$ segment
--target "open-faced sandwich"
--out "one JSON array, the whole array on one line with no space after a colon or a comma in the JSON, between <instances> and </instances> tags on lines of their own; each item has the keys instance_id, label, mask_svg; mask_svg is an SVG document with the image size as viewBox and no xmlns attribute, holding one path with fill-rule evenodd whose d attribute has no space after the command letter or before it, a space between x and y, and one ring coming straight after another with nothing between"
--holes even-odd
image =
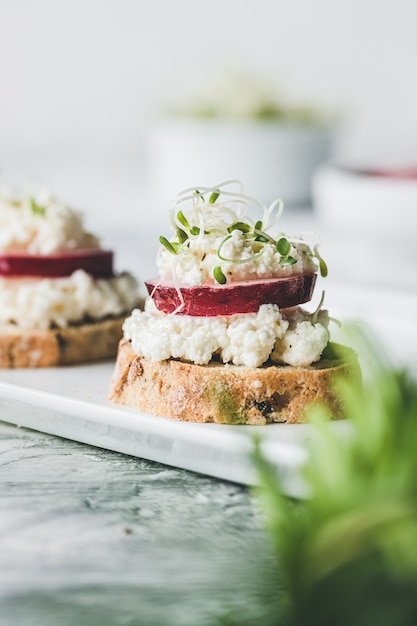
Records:
<instances>
[{"instance_id":1,"label":"open-faced sandwich","mask_svg":"<svg viewBox=\"0 0 417 626\"><path fill-rule=\"evenodd\" d=\"M161 245L157 258L159 277L146 283L149 294L144 311L134 310L124 323L124 337L120 343L110 391L110 399L117 403L162 416L197 422L264 424L271 422L303 422L306 406L321 400L329 406L335 418L341 417L341 409L333 391L333 382L336 375L357 376L358 368L355 354L347 349L348 358L343 359L330 341L328 312L322 309L322 300L312 313L299 306L311 300L318 272L325 277L328 268L319 254L318 243L310 243L301 235L270 234L284 209L281 199L267 207L243 194L241 186L235 191L236 180L211 188L188 189L178 196L169 214L175 235L170 239L160 236ZM254 204L260 214L254 220L249 217L248 210Z\"/></svg>"},{"instance_id":2,"label":"open-faced sandwich","mask_svg":"<svg viewBox=\"0 0 417 626\"><path fill-rule=\"evenodd\" d=\"M59 202L46 190L42 190L35 196L3 190L0 194L0 368L43 367L77 363L115 357L124 319L139 303L137 280L127 272L116 274L113 267L113 251L100 248L99 239L84 229L82 214Z\"/></svg>"}]
</instances>

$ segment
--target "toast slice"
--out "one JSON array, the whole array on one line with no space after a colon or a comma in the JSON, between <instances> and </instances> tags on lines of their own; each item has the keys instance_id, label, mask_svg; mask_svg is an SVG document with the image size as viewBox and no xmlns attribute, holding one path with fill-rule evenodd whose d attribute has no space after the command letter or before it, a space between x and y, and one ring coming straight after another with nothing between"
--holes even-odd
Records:
<instances>
[{"instance_id":1,"label":"toast slice","mask_svg":"<svg viewBox=\"0 0 417 626\"><path fill-rule=\"evenodd\" d=\"M198 365L173 359L155 362L135 354L128 339L121 339L111 382L109 399L113 402L145 412L179 420L194 422L213 422L225 424L245 424L262 425L273 422L296 423L306 421L305 409L315 401L329 406L333 419L343 418L343 409L333 389L335 379L340 376L360 378L360 371L355 351L331 343L320 361L307 367L295 367L287 365L266 364L258 369L213 361L207 365ZM343 350L343 358L339 357Z\"/></svg>"},{"instance_id":2,"label":"toast slice","mask_svg":"<svg viewBox=\"0 0 417 626\"><path fill-rule=\"evenodd\" d=\"M62 328L28 330L20 328L14 325L0 326L0 368L15 368L48 367L75 364L106 359L114 359L116 356L118 344L123 335L122 326L126 315L120 317L72 325Z\"/></svg>"}]
</instances>

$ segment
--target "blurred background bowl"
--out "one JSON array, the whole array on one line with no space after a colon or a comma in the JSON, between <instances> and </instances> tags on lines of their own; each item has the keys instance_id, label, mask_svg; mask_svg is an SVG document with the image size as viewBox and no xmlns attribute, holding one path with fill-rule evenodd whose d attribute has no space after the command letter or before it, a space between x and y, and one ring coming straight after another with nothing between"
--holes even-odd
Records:
<instances>
[{"instance_id":1,"label":"blurred background bowl","mask_svg":"<svg viewBox=\"0 0 417 626\"><path fill-rule=\"evenodd\" d=\"M149 178L155 200L164 207L168 206L180 190L197 185L215 185L231 178L243 181L246 193L267 204L281 196L287 204L306 204L310 200L312 177L317 168L331 157L333 136L331 130L322 125L251 120L197 119L174 119L162 120L154 125L149 135Z\"/></svg>"}]
</instances>

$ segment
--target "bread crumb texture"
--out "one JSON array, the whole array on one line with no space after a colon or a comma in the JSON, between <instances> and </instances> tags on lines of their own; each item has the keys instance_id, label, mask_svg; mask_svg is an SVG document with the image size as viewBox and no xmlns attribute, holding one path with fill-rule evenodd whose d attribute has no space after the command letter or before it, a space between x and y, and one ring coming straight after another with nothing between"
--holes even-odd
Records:
<instances>
[{"instance_id":1,"label":"bread crumb texture","mask_svg":"<svg viewBox=\"0 0 417 626\"><path fill-rule=\"evenodd\" d=\"M334 419L343 418L343 409L333 391L335 378L341 376L360 379L360 370L354 351L347 350L350 357L344 360L322 358L319 362L307 367L296 367L284 365L266 365L257 368L212 362L207 365L198 365L173 359L155 362L135 354L128 339L121 339L110 385L109 399L114 402L144 412L184 421L263 425L274 422L287 423L303 422L306 418L306 408L315 403L323 403L328 406Z\"/></svg>"}]
</instances>

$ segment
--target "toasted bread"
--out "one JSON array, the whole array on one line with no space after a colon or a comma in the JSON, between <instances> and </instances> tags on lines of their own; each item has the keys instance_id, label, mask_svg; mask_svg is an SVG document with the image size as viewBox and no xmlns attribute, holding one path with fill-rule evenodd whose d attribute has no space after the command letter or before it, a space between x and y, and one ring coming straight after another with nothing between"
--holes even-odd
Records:
<instances>
[{"instance_id":1,"label":"toasted bread","mask_svg":"<svg viewBox=\"0 0 417 626\"><path fill-rule=\"evenodd\" d=\"M355 351L342 347L346 358L337 358L337 351L329 349L318 362L306 367L296 367L285 365L267 364L257 368L229 364L213 361L207 365L198 365L173 359L155 362L135 354L128 340L122 339L119 344L117 360L111 381L109 399L113 402L145 412L179 420L194 422L214 422L226 424L248 424L261 425L273 422L297 423L305 421L307 407L320 401L328 406L334 419L343 418L343 408L334 392L333 385L337 376L361 377Z\"/></svg>"},{"instance_id":2,"label":"toasted bread","mask_svg":"<svg viewBox=\"0 0 417 626\"><path fill-rule=\"evenodd\" d=\"M61 328L26 330L14 325L0 326L0 368L15 368L48 367L74 364L105 359L115 358L118 344L122 336L122 326L125 316L121 317L71 325Z\"/></svg>"}]
</instances>

